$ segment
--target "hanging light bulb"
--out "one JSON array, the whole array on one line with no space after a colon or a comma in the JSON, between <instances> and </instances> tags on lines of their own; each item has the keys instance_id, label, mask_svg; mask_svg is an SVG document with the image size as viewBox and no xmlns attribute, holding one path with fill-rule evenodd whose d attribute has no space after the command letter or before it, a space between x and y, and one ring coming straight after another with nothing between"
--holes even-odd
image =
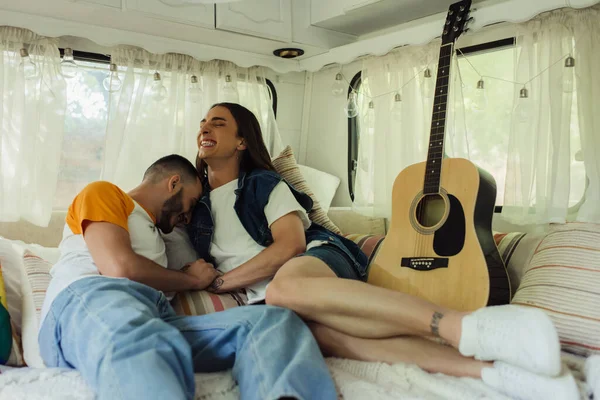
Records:
<instances>
[{"instance_id":1,"label":"hanging light bulb","mask_svg":"<svg viewBox=\"0 0 600 400\"><path fill-rule=\"evenodd\" d=\"M38 74L38 69L35 63L34 64L29 55L28 50L24 48L20 49L21 60L19 65L19 69L24 75L25 79L29 80L37 78Z\"/></svg>"},{"instance_id":2,"label":"hanging light bulb","mask_svg":"<svg viewBox=\"0 0 600 400\"><path fill-rule=\"evenodd\" d=\"M427 67L424 72L423 79L423 87L422 85L423 93L424 97L428 99L432 97L433 93L433 86L431 70Z\"/></svg>"},{"instance_id":3,"label":"hanging light bulb","mask_svg":"<svg viewBox=\"0 0 600 400\"><path fill-rule=\"evenodd\" d=\"M199 81L197 76L193 75L192 74L190 82L190 85L188 89L189 97L191 102L196 104L201 102L203 92L202 87Z\"/></svg>"},{"instance_id":4,"label":"hanging light bulb","mask_svg":"<svg viewBox=\"0 0 600 400\"><path fill-rule=\"evenodd\" d=\"M481 78L477 83L477 87L475 92L474 101L474 111L484 111L487 107L488 104L486 91L485 88L485 81Z\"/></svg>"},{"instance_id":5,"label":"hanging light bulb","mask_svg":"<svg viewBox=\"0 0 600 400\"><path fill-rule=\"evenodd\" d=\"M353 91L349 94L347 103L344 109L344 110L348 118L354 118L358 115L359 111L357 101L357 95L355 91Z\"/></svg>"},{"instance_id":6,"label":"hanging light bulb","mask_svg":"<svg viewBox=\"0 0 600 400\"><path fill-rule=\"evenodd\" d=\"M402 99L400 93L396 93L394 97L394 101L392 107L392 111L391 109L393 119L397 122L400 122L402 115Z\"/></svg>"},{"instance_id":7,"label":"hanging light bulb","mask_svg":"<svg viewBox=\"0 0 600 400\"><path fill-rule=\"evenodd\" d=\"M225 83L223 87L223 94L225 101L229 102L238 103L239 101L239 97L238 92L232 81L232 77L229 74L225 76Z\"/></svg>"},{"instance_id":8,"label":"hanging light bulb","mask_svg":"<svg viewBox=\"0 0 600 400\"><path fill-rule=\"evenodd\" d=\"M520 124L527 124L531 118L531 102L529 99L529 94L527 89L524 86L520 91L519 98L516 106L514 112L515 117L516 121Z\"/></svg>"},{"instance_id":9,"label":"hanging light bulb","mask_svg":"<svg viewBox=\"0 0 600 400\"><path fill-rule=\"evenodd\" d=\"M575 64L575 60L572 56L568 56L565 60L563 76L562 88L564 93L573 93L575 87L574 70Z\"/></svg>"},{"instance_id":10,"label":"hanging light bulb","mask_svg":"<svg viewBox=\"0 0 600 400\"><path fill-rule=\"evenodd\" d=\"M111 63L109 67L110 71L103 81L103 85L106 90L111 93L119 91L122 85L122 81L120 79L118 75L118 69L117 64Z\"/></svg>"},{"instance_id":11,"label":"hanging light bulb","mask_svg":"<svg viewBox=\"0 0 600 400\"><path fill-rule=\"evenodd\" d=\"M335 77L335 81L332 85L332 94L337 97L339 97L343 95L346 89L343 83L343 76L341 73L337 73Z\"/></svg>"},{"instance_id":12,"label":"hanging light bulb","mask_svg":"<svg viewBox=\"0 0 600 400\"><path fill-rule=\"evenodd\" d=\"M79 66L74 62L73 52L71 48L65 48L64 51L63 58L61 62L61 69L63 77L67 79L73 78L77 75Z\"/></svg>"},{"instance_id":13,"label":"hanging light bulb","mask_svg":"<svg viewBox=\"0 0 600 400\"><path fill-rule=\"evenodd\" d=\"M154 81L153 82L150 89L151 95L154 100L159 102L163 100L167 97L167 89L163 84L161 76L159 72L155 72L153 77Z\"/></svg>"}]
</instances>

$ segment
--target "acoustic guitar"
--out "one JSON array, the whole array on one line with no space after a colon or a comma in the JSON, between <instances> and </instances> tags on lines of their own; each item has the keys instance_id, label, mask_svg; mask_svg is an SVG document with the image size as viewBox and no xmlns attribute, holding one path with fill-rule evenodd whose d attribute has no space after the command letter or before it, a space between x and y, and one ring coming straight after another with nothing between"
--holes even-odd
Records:
<instances>
[{"instance_id":1,"label":"acoustic guitar","mask_svg":"<svg viewBox=\"0 0 600 400\"><path fill-rule=\"evenodd\" d=\"M492 176L466 159L444 157L444 144L451 65L455 41L463 32L469 17L471 0L465 0L450 5L443 32L438 66L427 160L407 167L395 179L392 194L392 213L389 231L370 265L368 283L421 297L434 303L457 310L470 311L489 305L509 304L511 297L510 282L503 262L494 241L491 227L496 195L496 185Z\"/></svg>"}]
</instances>

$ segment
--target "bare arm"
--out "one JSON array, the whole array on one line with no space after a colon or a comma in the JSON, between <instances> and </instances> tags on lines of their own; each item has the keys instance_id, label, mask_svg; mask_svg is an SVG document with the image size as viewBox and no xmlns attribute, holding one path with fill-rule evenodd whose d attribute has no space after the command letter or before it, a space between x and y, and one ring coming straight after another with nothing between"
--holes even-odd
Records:
<instances>
[{"instance_id":1,"label":"bare arm","mask_svg":"<svg viewBox=\"0 0 600 400\"><path fill-rule=\"evenodd\" d=\"M150 260L135 253L132 248L129 233L120 226L107 222L93 222L85 221L84 226L84 239L95 263L102 275L113 277L124 277L145 284L158 290L169 292L202 289L206 288L214 279L217 274L209 264L194 263L186 272L169 270Z\"/></svg>"},{"instance_id":2,"label":"bare arm","mask_svg":"<svg viewBox=\"0 0 600 400\"><path fill-rule=\"evenodd\" d=\"M271 226L271 230L274 242L256 256L232 271L226 273L220 277L217 277L207 290L216 293L222 293L246 287L250 285L273 277L280 267L289 260L295 256L305 251L306 247L306 242L305 233L302 221L295 211L276 220Z\"/></svg>"}]
</instances>

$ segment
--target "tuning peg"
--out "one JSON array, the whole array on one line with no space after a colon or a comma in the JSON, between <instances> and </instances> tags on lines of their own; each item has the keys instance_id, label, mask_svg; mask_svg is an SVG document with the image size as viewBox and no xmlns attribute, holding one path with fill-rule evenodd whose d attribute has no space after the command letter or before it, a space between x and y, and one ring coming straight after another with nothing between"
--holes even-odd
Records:
<instances>
[{"instance_id":1,"label":"tuning peg","mask_svg":"<svg viewBox=\"0 0 600 400\"><path fill-rule=\"evenodd\" d=\"M469 32L470 30L471 29L467 28L463 30L463 34L464 32L465 34Z\"/></svg>"}]
</instances>

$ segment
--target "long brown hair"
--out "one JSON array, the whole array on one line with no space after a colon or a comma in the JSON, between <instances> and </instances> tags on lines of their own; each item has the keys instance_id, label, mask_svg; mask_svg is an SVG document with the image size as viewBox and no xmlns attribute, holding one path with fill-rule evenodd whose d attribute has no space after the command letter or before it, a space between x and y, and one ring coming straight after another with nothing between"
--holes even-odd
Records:
<instances>
[{"instance_id":1,"label":"long brown hair","mask_svg":"<svg viewBox=\"0 0 600 400\"><path fill-rule=\"evenodd\" d=\"M263 169L276 172L270 157L265 145L259 123L255 115L248 109L238 104L234 103L223 102L215 104L210 108L220 107L224 107L228 109L237 123L238 129L237 135L245 140L246 148L242 153L240 160L240 171L250 172L255 169ZM207 175L207 163L197 155L196 160L196 167L203 180Z\"/></svg>"}]
</instances>

